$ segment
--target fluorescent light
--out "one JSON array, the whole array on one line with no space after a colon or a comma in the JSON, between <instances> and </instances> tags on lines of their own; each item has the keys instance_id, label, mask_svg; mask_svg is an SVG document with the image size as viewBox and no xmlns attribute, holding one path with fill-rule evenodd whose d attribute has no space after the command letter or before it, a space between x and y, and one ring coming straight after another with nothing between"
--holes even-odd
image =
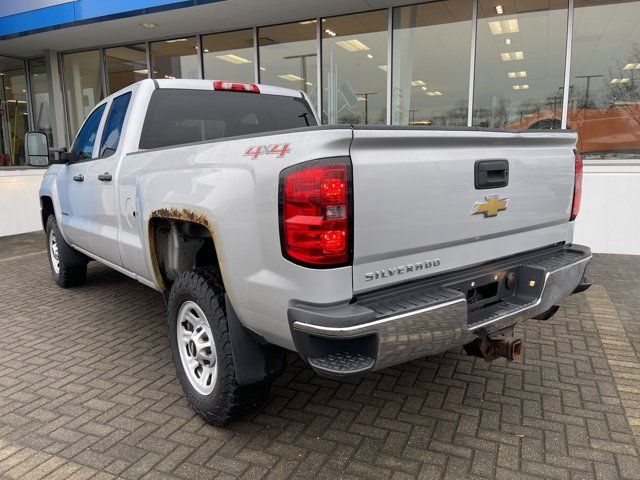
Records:
<instances>
[{"instance_id":1,"label":"fluorescent light","mask_svg":"<svg viewBox=\"0 0 640 480\"><path fill-rule=\"evenodd\" d=\"M164 74L164 78L167 79L175 79L175 76L165 75Z\"/></svg>"},{"instance_id":2,"label":"fluorescent light","mask_svg":"<svg viewBox=\"0 0 640 480\"><path fill-rule=\"evenodd\" d=\"M514 85L512 86L513 90L525 90L529 89L529 85L527 84L524 84L520 85Z\"/></svg>"},{"instance_id":3,"label":"fluorescent light","mask_svg":"<svg viewBox=\"0 0 640 480\"><path fill-rule=\"evenodd\" d=\"M524 59L524 55L522 51L517 51L515 52L504 52L500 54L502 60L505 61L521 60Z\"/></svg>"},{"instance_id":4,"label":"fluorescent light","mask_svg":"<svg viewBox=\"0 0 640 480\"><path fill-rule=\"evenodd\" d=\"M427 84L424 81L420 80L413 80L415 81L411 81L411 86L423 86Z\"/></svg>"},{"instance_id":5,"label":"fluorescent light","mask_svg":"<svg viewBox=\"0 0 640 480\"><path fill-rule=\"evenodd\" d=\"M505 20L489 22L489 26L493 35L496 35L508 33L515 33L519 32L519 25L517 19L511 19L509 20Z\"/></svg>"},{"instance_id":6,"label":"fluorescent light","mask_svg":"<svg viewBox=\"0 0 640 480\"><path fill-rule=\"evenodd\" d=\"M427 87L426 86L422 86L421 89L426 91L427 89Z\"/></svg>"},{"instance_id":7,"label":"fluorescent light","mask_svg":"<svg viewBox=\"0 0 640 480\"><path fill-rule=\"evenodd\" d=\"M278 77L289 81L300 81L304 80L303 78L293 74L287 74L283 75L278 75Z\"/></svg>"},{"instance_id":8,"label":"fluorescent light","mask_svg":"<svg viewBox=\"0 0 640 480\"><path fill-rule=\"evenodd\" d=\"M216 55L216 58L225 61L235 64L242 64L251 63L251 60L232 54L226 54L224 55Z\"/></svg>"},{"instance_id":9,"label":"fluorescent light","mask_svg":"<svg viewBox=\"0 0 640 480\"><path fill-rule=\"evenodd\" d=\"M313 86L313 83L309 82L305 82L306 85L309 86Z\"/></svg>"},{"instance_id":10,"label":"fluorescent light","mask_svg":"<svg viewBox=\"0 0 640 480\"><path fill-rule=\"evenodd\" d=\"M313 19L315 20L310 20L298 22L301 25L305 25L317 23L317 20Z\"/></svg>"},{"instance_id":11,"label":"fluorescent light","mask_svg":"<svg viewBox=\"0 0 640 480\"><path fill-rule=\"evenodd\" d=\"M511 45L511 40L512 39L508 38L506 39L505 40L505 44L507 45Z\"/></svg>"},{"instance_id":12,"label":"fluorescent light","mask_svg":"<svg viewBox=\"0 0 640 480\"><path fill-rule=\"evenodd\" d=\"M627 83L629 80L629 78L614 78L609 82L612 84L623 83Z\"/></svg>"},{"instance_id":13,"label":"fluorescent light","mask_svg":"<svg viewBox=\"0 0 640 480\"><path fill-rule=\"evenodd\" d=\"M388 68L387 65L380 65L377 67L385 72L387 72Z\"/></svg>"},{"instance_id":14,"label":"fluorescent light","mask_svg":"<svg viewBox=\"0 0 640 480\"><path fill-rule=\"evenodd\" d=\"M336 36L336 33L330 29L325 29L325 33L326 33L331 36L334 37Z\"/></svg>"},{"instance_id":15,"label":"fluorescent light","mask_svg":"<svg viewBox=\"0 0 640 480\"><path fill-rule=\"evenodd\" d=\"M337 41L335 44L343 48L349 52L362 51L369 50L369 47L364 44L356 39L347 40Z\"/></svg>"},{"instance_id":16,"label":"fluorescent light","mask_svg":"<svg viewBox=\"0 0 640 480\"><path fill-rule=\"evenodd\" d=\"M443 94L439 91L427 91L426 94L430 96L440 96Z\"/></svg>"},{"instance_id":17,"label":"fluorescent light","mask_svg":"<svg viewBox=\"0 0 640 480\"><path fill-rule=\"evenodd\" d=\"M497 5L495 8L497 14L499 15L503 14L503 7L501 5Z\"/></svg>"},{"instance_id":18,"label":"fluorescent light","mask_svg":"<svg viewBox=\"0 0 640 480\"><path fill-rule=\"evenodd\" d=\"M148 75L148 69L141 69L139 70L134 70L134 74L135 73L143 75Z\"/></svg>"},{"instance_id":19,"label":"fluorescent light","mask_svg":"<svg viewBox=\"0 0 640 480\"><path fill-rule=\"evenodd\" d=\"M368 54L365 56L369 59L373 59L373 55L369 54Z\"/></svg>"},{"instance_id":20,"label":"fluorescent light","mask_svg":"<svg viewBox=\"0 0 640 480\"><path fill-rule=\"evenodd\" d=\"M508 72L508 74L507 74L509 78L523 78L527 76L527 75L526 71L520 71L518 72Z\"/></svg>"},{"instance_id":21,"label":"fluorescent light","mask_svg":"<svg viewBox=\"0 0 640 480\"><path fill-rule=\"evenodd\" d=\"M259 67L261 71L266 71L267 70L266 67L260 66L262 67Z\"/></svg>"},{"instance_id":22,"label":"fluorescent light","mask_svg":"<svg viewBox=\"0 0 640 480\"><path fill-rule=\"evenodd\" d=\"M166 40L165 42L167 43L184 42L188 40L187 38L177 38L179 39Z\"/></svg>"},{"instance_id":23,"label":"fluorescent light","mask_svg":"<svg viewBox=\"0 0 640 480\"><path fill-rule=\"evenodd\" d=\"M623 70L627 70L636 69L640 68L640 63L628 63L623 69Z\"/></svg>"}]
</instances>

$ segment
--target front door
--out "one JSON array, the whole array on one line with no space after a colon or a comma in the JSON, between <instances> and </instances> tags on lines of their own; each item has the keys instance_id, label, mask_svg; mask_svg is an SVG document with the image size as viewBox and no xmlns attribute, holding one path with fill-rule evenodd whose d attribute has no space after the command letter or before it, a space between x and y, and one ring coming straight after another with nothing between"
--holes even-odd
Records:
<instances>
[{"instance_id":1,"label":"front door","mask_svg":"<svg viewBox=\"0 0 640 480\"><path fill-rule=\"evenodd\" d=\"M88 201L94 194L87 180L87 173L91 159L97 154L96 140L106 105L102 104L91 113L85 122L77 136L71 151L71 161L61 169L56 178L56 186L60 203L60 225L64 238L68 243L86 250L90 250L89 212L87 208Z\"/></svg>"}]
</instances>

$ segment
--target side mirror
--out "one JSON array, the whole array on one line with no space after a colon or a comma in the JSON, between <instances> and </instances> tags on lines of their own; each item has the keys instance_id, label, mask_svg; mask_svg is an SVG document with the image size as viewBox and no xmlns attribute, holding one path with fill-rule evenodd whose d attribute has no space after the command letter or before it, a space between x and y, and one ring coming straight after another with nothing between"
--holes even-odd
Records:
<instances>
[{"instance_id":1,"label":"side mirror","mask_svg":"<svg viewBox=\"0 0 640 480\"><path fill-rule=\"evenodd\" d=\"M35 131L26 132L25 139L25 153L28 159L29 165L36 167L45 167L49 165L49 152L48 139L45 133Z\"/></svg>"}]
</instances>

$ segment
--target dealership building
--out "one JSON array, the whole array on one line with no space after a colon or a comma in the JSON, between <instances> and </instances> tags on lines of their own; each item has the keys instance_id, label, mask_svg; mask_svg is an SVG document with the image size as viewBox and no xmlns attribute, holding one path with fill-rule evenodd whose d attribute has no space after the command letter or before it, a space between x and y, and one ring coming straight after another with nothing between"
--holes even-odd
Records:
<instances>
[{"instance_id":1,"label":"dealership building","mask_svg":"<svg viewBox=\"0 0 640 480\"><path fill-rule=\"evenodd\" d=\"M31 129L46 132L52 149L68 148L87 114L103 97L144 78L199 78L256 82L306 91L324 124L418 125L440 127L483 127L512 129L571 128L579 133L578 149L585 159L582 211L576 223L576 242L590 245L595 252L640 254L640 1L586 0L443 0L427 2L380 0L25 0L0 3L0 236L40 230L38 189L44 169L27 166L24 149L24 134Z\"/></svg>"}]
</instances>

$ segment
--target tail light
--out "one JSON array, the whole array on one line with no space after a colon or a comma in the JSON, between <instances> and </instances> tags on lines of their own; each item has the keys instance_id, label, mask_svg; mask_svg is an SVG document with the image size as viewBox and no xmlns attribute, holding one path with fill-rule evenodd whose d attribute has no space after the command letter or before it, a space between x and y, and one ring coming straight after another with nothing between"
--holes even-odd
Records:
<instances>
[{"instance_id":1,"label":"tail light","mask_svg":"<svg viewBox=\"0 0 640 480\"><path fill-rule=\"evenodd\" d=\"M575 171L574 188L572 208L571 212L570 221L574 221L579 212L581 203L582 191L583 169L583 160L581 154L577 151L575 151Z\"/></svg>"},{"instance_id":2,"label":"tail light","mask_svg":"<svg viewBox=\"0 0 640 480\"><path fill-rule=\"evenodd\" d=\"M238 91L240 92L257 93L261 92L256 84L225 81L213 81L214 90Z\"/></svg>"},{"instance_id":3,"label":"tail light","mask_svg":"<svg viewBox=\"0 0 640 480\"><path fill-rule=\"evenodd\" d=\"M349 158L332 158L303 163L283 170L280 176L280 230L283 255L288 259L298 264L315 267L333 267L347 265L351 262L352 242L352 208L351 166Z\"/></svg>"}]
</instances>

